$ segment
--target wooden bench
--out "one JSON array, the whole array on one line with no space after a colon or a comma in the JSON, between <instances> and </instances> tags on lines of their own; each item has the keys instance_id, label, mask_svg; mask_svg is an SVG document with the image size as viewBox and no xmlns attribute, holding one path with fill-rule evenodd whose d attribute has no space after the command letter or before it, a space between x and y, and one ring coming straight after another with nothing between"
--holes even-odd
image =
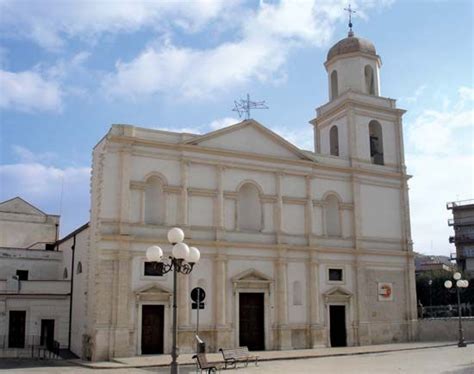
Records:
<instances>
[{"instance_id":1,"label":"wooden bench","mask_svg":"<svg viewBox=\"0 0 474 374\"><path fill-rule=\"evenodd\" d=\"M259 356L255 355L251 355L247 347L238 347L240 348L228 349L219 349L223 356L225 367L226 370L229 365L236 369L237 363L244 363L247 368L249 361L254 361L256 366L258 366L258 360Z\"/></svg>"},{"instance_id":2,"label":"wooden bench","mask_svg":"<svg viewBox=\"0 0 474 374\"><path fill-rule=\"evenodd\" d=\"M197 365L201 373L204 371L208 373L208 374L213 373L214 373L221 370L221 366L217 364L208 363L205 353L199 353L195 355L192 358L196 360Z\"/></svg>"}]
</instances>

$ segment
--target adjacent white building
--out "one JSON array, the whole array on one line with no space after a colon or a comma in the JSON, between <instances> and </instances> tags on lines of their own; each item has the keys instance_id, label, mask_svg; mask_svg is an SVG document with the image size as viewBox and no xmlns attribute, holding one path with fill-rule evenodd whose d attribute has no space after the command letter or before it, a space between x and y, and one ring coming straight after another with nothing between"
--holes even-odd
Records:
<instances>
[{"instance_id":1,"label":"adjacent white building","mask_svg":"<svg viewBox=\"0 0 474 374\"><path fill-rule=\"evenodd\" d=\"M55 251L60 216L47 214L17 196L16 198L0 203L0 356L19 356L31 354L31 346L44 346L54 340L60 343L63 348L68 346L68 336L70 292L70 283L62 277L63 259L62 253Z\"/></svg>"}]
</instances>

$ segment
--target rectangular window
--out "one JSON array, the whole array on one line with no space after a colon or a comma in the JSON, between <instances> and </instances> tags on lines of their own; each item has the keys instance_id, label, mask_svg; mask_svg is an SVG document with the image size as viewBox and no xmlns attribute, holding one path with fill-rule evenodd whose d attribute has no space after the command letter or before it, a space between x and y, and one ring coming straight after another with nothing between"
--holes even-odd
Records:
<instances>
[{"instance_id":1,"label":"rectangular window","mask_svg":"<svg viewBox=\"0 0 474 374\"><path fill-rule=\"evenodd\" d=\"M331 268L328 270L329 274L329 281L343 281L343 270L341 269L335 269Z\"/></svg>"},{"instance_id":2,"label":"rectangular window","mask_svg":"<svg viewBox=\"0 0 474 374\"><path fill-rule=\"evenodd\" d=\"M155 262L145 262L144 265L144 275L147 276L163 276L163 263Z\"/></svg>"},{"instance_id":3,"label":"rectangular window","mask_svg":"<svg viewBox=\"0 0 474 374\"><path fill-rule=\"evenodd\" d=\"M28 280L28 272L29 274L28 270L17 270L16 272L16 276L17 274L19 280Z\"/></svg>"}]
</instances>

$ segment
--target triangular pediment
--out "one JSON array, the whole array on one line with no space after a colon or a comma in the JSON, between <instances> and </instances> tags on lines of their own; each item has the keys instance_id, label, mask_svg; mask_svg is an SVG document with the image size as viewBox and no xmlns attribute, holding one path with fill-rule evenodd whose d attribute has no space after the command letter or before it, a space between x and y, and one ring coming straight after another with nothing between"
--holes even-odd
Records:
<instances>
[{"instance_id":1,"label":"triangular pediment","mask_svg":"<svg viewBox=\"0 0 474 374\"><path fill-rule=\"evenodd\" d=\"M256 121L251 119L190 139L185 143L210 148L219 149L249 154L254 154L298 160L312 160L304 152L277 134Z\"/></svg>"},{"instance_id":2,"label":"triangular pediment","mask_svg":"<svg viewBox=\"0 0 474 374\"><path fill-rule=\"evenodd\" d=\"M270 282L274 281L271 278L260 272L252 268L245 271L236 275L232 279L233 282Z\"/></svg>"},{"instance_id":3,"label":"triangular pediment","mask_svg":"<svg viewBox=\"0 0 474 374\"><path fill-rule=\"evenodd\" d=\"M158 294L162 294L171 295L172 291L167 288L157 284L152 284L154 285L148 285L139 289L135 290L135 294L143 295Z\"/></svg>"},{"instance_id":4,"label":"triangular pediment","mask_svg":"<svg viewBox=\"0 0 474 374\"><path fill-rule=\"evenodd\" d=\"M351 292L342 287L338 286L332 288L324 293L323 294L324 298L328 301L334 300L335 301L341 301L350 299L353 295Z\"/></svg>"},{"instance_id":5,"label":"triangular pediment","mask_svg":"<svg viewBox=\"0 0 474 374\"><path fill-rule=\"evenodd\" d=\"M19 197L16 197L9 200L0 203L0 212L22 214L40 216L46 216L46 214L39 209L34 206L23 199Z\"/></svg>"}]
</instances>

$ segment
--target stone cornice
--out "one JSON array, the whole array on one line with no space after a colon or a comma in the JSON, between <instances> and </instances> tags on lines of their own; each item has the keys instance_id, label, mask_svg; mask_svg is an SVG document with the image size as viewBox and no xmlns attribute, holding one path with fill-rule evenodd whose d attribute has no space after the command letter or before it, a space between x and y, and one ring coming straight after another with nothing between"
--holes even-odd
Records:
<instances>
[{"instance_id":1,"label":"stone cornice","mask_svg":"<svg viewBox=\"0 0 474 374\"><path fill-rule=\"evenodd\" d=\"M295 160L276 157L251 153L240 152L200 146L183 144L176 144L161 142L154 140L139 139L131 137L114 135L109 138L110 141L118 143L131 143L136 145L149 146L155 148L161 148L176 151L197 153L227 157L238 159L246 159L256 161L268 162L277 165L272 172L279 171L285 174L282 170L282 164L304 167L308 168L308 172L317 176L317 171L323 170L333 172L370 175L388 178L399 178L404 176L399 172L380 170L368 170L361 168L346 166L340 166L332 164L323 164L319 162L306 160ZM301 171L302 176L308 173ZM245 166L250 167L250 165Z\"/></svg>"}]
</instances>

